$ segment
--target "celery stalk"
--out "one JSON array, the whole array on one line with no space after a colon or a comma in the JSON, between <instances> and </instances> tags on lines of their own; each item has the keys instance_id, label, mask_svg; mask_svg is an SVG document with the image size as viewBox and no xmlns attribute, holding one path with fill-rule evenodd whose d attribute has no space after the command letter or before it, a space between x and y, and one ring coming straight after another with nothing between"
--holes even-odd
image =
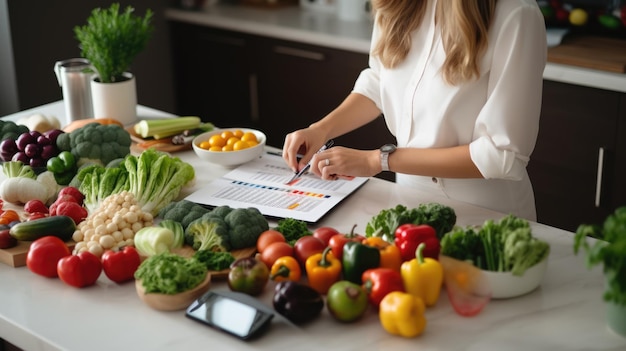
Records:
<instances>
[{"instance_id":1,"label":"celery stalk","mask_svg":"<svg viewBox=\"0 0 626 351\"><path fill-rule=\"evenodd\" d=\"M180 117L167 119L143 120L134 125L134 131L143 138L152 137L158 139L174 135L183 132L184 130L196 128L201 124L201 118L194 116L188 116L184 117Z\"/></svg>"}]
</instances>

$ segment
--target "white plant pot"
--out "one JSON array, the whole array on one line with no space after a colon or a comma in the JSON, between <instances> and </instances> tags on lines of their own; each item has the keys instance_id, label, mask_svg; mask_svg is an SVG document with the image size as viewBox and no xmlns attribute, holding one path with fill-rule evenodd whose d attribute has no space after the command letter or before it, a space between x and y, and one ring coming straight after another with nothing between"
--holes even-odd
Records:
<instances>
[{"instance_id":1,"label":"white plant pot","mask_svg":"<svg viewBox=\"0 0 626 351\"><path fill-rule=\"evenodd\" d=\"M137 121L137 102L135 77L130 73L124 73L124 77L129 78L123 82L107 83L102 83L95 79L91 80L91 90L94 114L94 118L115 118L125 125L129 125Z\"/></svg>"}]
</instances>

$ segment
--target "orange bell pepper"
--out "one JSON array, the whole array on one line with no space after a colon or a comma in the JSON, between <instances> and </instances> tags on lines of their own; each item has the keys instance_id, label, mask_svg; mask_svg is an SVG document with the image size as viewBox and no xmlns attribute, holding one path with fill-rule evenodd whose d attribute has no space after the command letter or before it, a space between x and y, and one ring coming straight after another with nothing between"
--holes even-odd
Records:
<instances>
[{"instance_id":1,"label":"orange bell pepper","mask_svg":"<svg viewBox=\"0 0 626 351\"><path fill-rule=\"evenodd\" d=\"M277 282L286 281L299 281L301 277L301 269L299 264L295 257L291 256L282 256L277 259L273 264L270 270L270 279Z\"/></svg>"},{"instance_id":2,"label":"orange bell pepper","mask_svg":"<svg viewBox=\"0 0 626 351\"><path fill-rule=\"evenodd\" d=\"M325 294L329 291L330 286L339 280L342 272L342 265L339 259L335 258L331 251L331 247L327 247L322 253L315 254L311 256L306 260L305 265L306 273L308 277L309 285L311 287L321 294Z\"/></svg>"},{"instance_id":3,"label":"orange bell pepper","mask_svg":"<svg viewBox=\"0 0 626 351\"><path fill-rule=\"evenodd\" d=\"M389 268L399 272L401 267L402 262L402 258L401 253L398 247L386 241L380 237L370 237L363 240L362 243L367 246L374 247L378 249L380 253L380 268Z\"/></svg>"}]
</instances>

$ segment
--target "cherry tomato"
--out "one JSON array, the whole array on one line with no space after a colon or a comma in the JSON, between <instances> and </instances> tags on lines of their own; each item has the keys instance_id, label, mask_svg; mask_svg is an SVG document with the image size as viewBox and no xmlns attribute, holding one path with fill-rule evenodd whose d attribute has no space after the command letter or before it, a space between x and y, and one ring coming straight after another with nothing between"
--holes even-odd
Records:
<instances>
[{"instance_id":1,"label":"cherry tomato","mask_svg":"<svg viewBox=\"0 0 626 351\"><path fill-rule=\"evenodd\" d=\"M16 211L12 210L5 210L0 217L0 224L8 224L14 221L19 221L20 219L19 215Z\"/></svg>"},{"instance_id":2,"label":"cherry tomato","mask_svg":"<svg viewBox=\"0 0 626 351\"><path fill-rule=\"evenodd\" d=\"M329 245L330 239L331 237L335 235L340 234L336 229L329 227L321 227L316 229L315 229L312 234L315 237L321 240L327 246Z\"/></svg>"},{"instance_id":3,"label":"cherry tomato","mask_svg":"<svg viewBox=\"0 0 626 351\"><path fill-rule=\"evenodd\" d=\"M277 242L286 242L286 240L282 233L275 230L270 229L265 231L261 233L257 240L257 252L263 252L267 246L268 246L272 243Z\"/></svg>"},{"instance_id":4,"label":"cherry tomato","mask_svg":"<svg viewBox=\"0 0 626 351\"><path fill-rule=\"evenodd\" d=\"M28 251L26 261L27 267L34 273L47 277L53 278L58 276L57 269L57 263L63 257L71 255L71 251L67 246L60 238L53 236L45 236L32 242Z\"/></svg>"},{"instance_id":5,"label":"cherry tomato","mask_svg":"<svg viewBox=\"0 0 626 351\"><path fill-rule=\"evenodd\" d=\"M326 247L323 241L311 235L307 235L298 239L294 245L294 255L303 268L307 259L314 254L323 252Z\"/></svg>"},{"instance_id":6,"label":"cherry tomato","mask_svg":"<svg viewBox=\"0 0 626 351\"><path fill-rule=\"evenodd\" d=\"M285 256L293 256L294 250L288 243L284 242L274 242L267 246L261 254L260 259L266 264L268 268L271 268L275 261L279 258Z\"/></svg>"}]
</instances>

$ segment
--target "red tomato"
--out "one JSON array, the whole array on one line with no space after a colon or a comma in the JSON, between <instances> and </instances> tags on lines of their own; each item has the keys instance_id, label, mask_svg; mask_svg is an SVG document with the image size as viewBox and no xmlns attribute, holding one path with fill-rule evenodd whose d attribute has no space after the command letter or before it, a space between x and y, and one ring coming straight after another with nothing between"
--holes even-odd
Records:
<instances>
[{"instance_id":1,"label":"red tomato","mask_svg":"<svg viewBox=\"0 0 626 351\"><path fill-rule=\"evenodd\" d=\"M134 279L134 274L141 262L139 254L135 248L130 246L126 246L121 250L117 252L110 250L105 251L102 257L102 263L105 274L109 279L119 284L120 283Z\"/></svg>"},{"instance_id":2,"label":"red tomato","mask_svg":"<svg viewBox=\"0 0 626 351\"><path fill-rule=\"evenodd\" d=\"M312 235L317 238L321 240L327 246L328 246L331 238L335 235L340 234L336 229L329 227L321 227L314 230Z\"/></svg>"},{"instance_id":3,"label":"red tomato","mask_svg":"<svg viewBox=\"0 0 626 351\"><path fill-rule=\"evenodd\" d=\"M311 235L307 235L302 237L298 239L294 245L294 255L302 267L305 265L306 259L314 254L323 252L326 247L323 241Z\"/></svg>"},{"instance_id":4,"label":"red tomato","mask_svg":"<svg viewBox=\"0 0 626 351\"><path fill-rule=\"evenodd\" d=\"M46 236L32 242L28 251L26 261L27 267L34 273L47 277L53 278L58 276L57 269L57 263L63 257L71 255L71 251L67 246L60 238L53 236Z\"/></svg>"},{"instance_id":5,"label":"red tomato","mask_svg":"<svg viewBox=\"0 0 626 351\"><path fill-rule=\"evenodd\" d=\"M269 229L271 230L267 230L260 234L259 238L257 240L257 251L262 253L269 245L275 242L286 242L286 240L282 233L275 230Z\"/></svg>"},{"instance_id":6,"label":"red tomato","mask_svg":"<svg viewBox=\"0 0 626 351\"><path fill-rule=\"evenodd\" d=\"M27 202L24 206L24 210L25 212L30 214L37 213L43 213L48 214L49 210L47 206L40 200L36 199L32 199Z\"/></svg>"},{"instance_id":7,"label":"red tomato","mask_svg":"<svg viewBox=\"0 0 626 351\"><path fill-rule=\"evenodd\" d=\"M362 242L365 238L364 236L357 234L338 234L330 238L329 245L333 254L337 258L342 260L343 254L343 248L344 244L350 241Z\"/></svg>"},{"instance_id":8,"label":"red tomato","mask_svg":"<svg viewBox=\"0 0 626 351\"><path fill-rule=\"evenodd\" d=\"M74 255L65 256L58 261L57 266L57 272L60 279L68 285L80 288L92 285L96 282L102 271L102 264L99 257L88 251L84 251Z\"/></svg>"},{"instance_id":9,"label":"red tomato","mask_svg":"<svg viewBox=\"0 0 626 351\"><path fill-rule=\"evenodd\" d=\"M76 188L71 186L67 186L60 190L57 196L60 198L64 196L64 195L68 195L74 198L78 204L82 205L84 200L84 195Z\"/></svg>"},{"instance_id":10,"label":"red tomato","mask_svg":"<svg viewBox=\"0 0 626 351\"><path fill-rule=\"evenodd\" d=\"M263 261L270 269L275 261L279 258L285 256L293 256L294 250L288 243L284 242L274 242L267 246L260 256L261 261Z\"/></svg>"}]
</instances>

